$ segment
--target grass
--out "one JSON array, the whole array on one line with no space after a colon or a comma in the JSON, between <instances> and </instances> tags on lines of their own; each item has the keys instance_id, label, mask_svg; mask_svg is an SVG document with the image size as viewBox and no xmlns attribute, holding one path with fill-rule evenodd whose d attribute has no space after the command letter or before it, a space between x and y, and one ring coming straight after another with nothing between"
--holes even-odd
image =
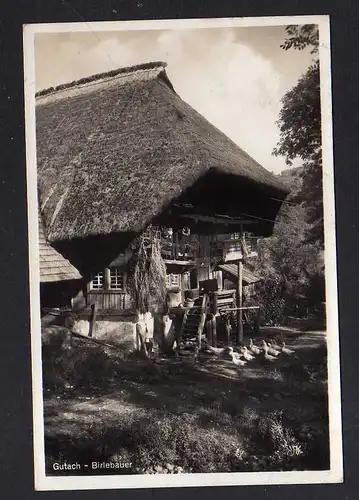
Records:
<instances>
[{"instance_id":1,"label":"grass","mask_svg":"<svg viewBox=\"0 0 359 500\"><path fill-rule=\"evenodd\" d=\"M310 371L310 377L291 369L291 360L284 356L270 366L265 366L257 360L239 369L230 362L203 355L195 365L189 358L160 359L153 363L135 356L128 358L100 346L75 346L64 355L60 352L46 356L44 363L45 442L47 474L55 474L51 465L55 462L77 462L129 460L134 464L131 470L121 470L120 473L164 473L253 471L329 469L326 375L326 350L323 336L307 333L300 337L296 335L286 340ZM101 474L114 472L101 470Z\"/></svg>"}]
</instances>

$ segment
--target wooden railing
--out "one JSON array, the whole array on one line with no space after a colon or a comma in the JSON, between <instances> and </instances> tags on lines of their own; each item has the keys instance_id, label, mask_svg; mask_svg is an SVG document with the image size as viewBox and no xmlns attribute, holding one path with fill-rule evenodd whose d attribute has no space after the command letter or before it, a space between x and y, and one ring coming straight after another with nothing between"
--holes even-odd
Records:
<instances>
[{"instance_id":1,"label":"wooden railing","mask_svg":"<svg viewBox=\"0 0 359 500\"><path fill-rule=\"evenodd\" d=\"M180 243L174 242L170 242L166 240L161 240L161 252L162 256L165 260L184 261L190 261L194 260L195 256L193 251L189 245L184 245Z\"/></svg>"}]
</instances>

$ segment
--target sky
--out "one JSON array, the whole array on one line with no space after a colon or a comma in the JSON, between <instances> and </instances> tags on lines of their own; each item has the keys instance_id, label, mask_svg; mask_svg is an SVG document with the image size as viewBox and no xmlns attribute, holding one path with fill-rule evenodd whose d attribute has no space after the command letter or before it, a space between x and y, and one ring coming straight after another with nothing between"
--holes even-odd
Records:
<instances>
[{"instance_id":1,"label":"sky","mask_svg":"<svg viewBox=\"0 0 359 500\"><path fill-rule=\"evenodd\" d=\"M36 90L69 82L86 76L140 63L159 60L167 62L166 70L175 90L181 98L198 111L268 170L278 173L287 168L284 157L273 157L272 152L279 139L279 130L276 124L281 106L281 99L287 91L293 87L312 61L309 50L299 51L293 50L285 51L279 47L286 37L284 26L243 27L141 30L102 32L97 31L57 33L39 33L35 35L35 56Z\"/></svg>"}]
</instances>

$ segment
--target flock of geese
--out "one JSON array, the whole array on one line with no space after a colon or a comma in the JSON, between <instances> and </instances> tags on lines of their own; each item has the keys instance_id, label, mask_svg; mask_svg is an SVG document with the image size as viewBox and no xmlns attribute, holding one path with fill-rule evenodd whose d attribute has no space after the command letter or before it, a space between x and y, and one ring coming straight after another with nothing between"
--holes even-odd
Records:
<instances>
[{"instance_id":1,"label":"flock of geese","mask_svg":"<svg viewBox=\"0 0 359 500\"><path fill-rule=\"evenodd\" d=\"M267 363L273 363L281 355L294 356L294 351L286 346L283 340L279 346L275 341L269 342L271 341L261 340L261 347L254 344L253 339L249 339L249 345L236 348L230 346L222 348L217 348L207 345L205 347L205 351L217 355L222 355L229 359L237 366L243 366L255 359L258 359Z\"/></svg>"}]
</instances>

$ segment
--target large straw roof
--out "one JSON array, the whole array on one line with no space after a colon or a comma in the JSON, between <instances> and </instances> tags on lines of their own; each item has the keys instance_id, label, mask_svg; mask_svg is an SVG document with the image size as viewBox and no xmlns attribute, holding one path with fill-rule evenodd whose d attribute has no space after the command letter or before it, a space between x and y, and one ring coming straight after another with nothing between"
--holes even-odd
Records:
<instances>
[{"instance_id":1,"label":"large straw roof","mask_svg":"<svg viewBox=\"0 0 359 500\"><path fill-rule=\"evenodd\" d=\"M286 188L271 174L176 94L166 74L164 62L142 65L92 77L41 92L37 95L36 120L39 199L42 214L46 223L48 240L55 241L118 232L140 232L186 190L209 173L232 177L239 182L244 181L262 189L269 203L275 203L274 215L279 209L282 200L287 194Z\"/></svg>"}]
</instances>

